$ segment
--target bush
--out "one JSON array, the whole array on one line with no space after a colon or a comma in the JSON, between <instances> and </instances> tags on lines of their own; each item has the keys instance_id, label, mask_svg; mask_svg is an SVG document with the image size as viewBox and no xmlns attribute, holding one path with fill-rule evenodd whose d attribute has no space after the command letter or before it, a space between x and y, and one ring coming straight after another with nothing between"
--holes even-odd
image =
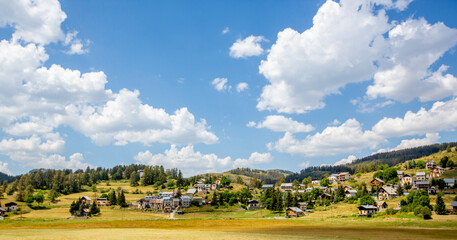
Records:
<instances>
[{"instance_id":1,"label":"bush","mask_svg":"<svg viewBox=\"0 0 457 240\"><path fill-rule=\"evenodd\" d=\"M388 208L386 211L386 214L389 215L395 215L398 211L392 208Z\"/></svg>"},{"instance_id":2,"label":"bush","mask_svg":"<svg viewBox=\"0 0 457 240\"><path fill-rule=\"evenodd\" d=\"M423 217L423 219L431 219L432 212L431 211L428 207L424 206L417 206L414 210L414 215Z\"/></svg>"}]
</instances>

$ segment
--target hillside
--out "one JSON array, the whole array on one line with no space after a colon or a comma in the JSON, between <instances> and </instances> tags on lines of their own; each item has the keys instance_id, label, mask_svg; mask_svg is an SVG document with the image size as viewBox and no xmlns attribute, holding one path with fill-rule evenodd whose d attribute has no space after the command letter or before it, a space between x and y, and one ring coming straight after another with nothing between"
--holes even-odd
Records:
<instances>
[{"instance_id":1,"label":"hillside","mask_svg":"<svg viewBox=\"0 0 457 240\"><path fill-rule=\"evenodd\" d=\"M1 172L0 173L0 182L3 182L5 180L9 181L13 178L12 177L8 175Z\"/></svg>"},{"instance_id":2,"label":"hillside","mask_svg":"<svg viewBox=\"0 0 457 240\"><path fill-rule=\"evenodd\" d=\"M278 169L266 170L262 170L246 168L238 168L226 172L223 174L231 174L236 175L245 176L250 178L255 177L261 181L265 181L267 183L273 183L275 182L282 177L286 177L291 174L293 174L293 172L285 170Z\"/></svg>"},{"instance_id":3,"label":"hillside","mask_svg":"<svg viewBox=\"0 0 457 240\"><path fill-rule=\"evenodd\" d=\"M291 174L286 177L286 181L291 181L295 179L300 181L305 178L310 177L314 179L321 179L325 174L329 174L341 172L348 172L352 174L359 171L361 173L375 171L378 165L385 164L389 166L394 166L398 164L401 164L414 159L422 159L439 161L443 155L434 155L443 152L448 146L453 147L457 146L456 142L449 143L435 144L400 150L380 153L375 154L355 160L353 163L344 165L335 166L331 165L315 166L303 169L298 173Z\"/></svg>"}]
</instances>

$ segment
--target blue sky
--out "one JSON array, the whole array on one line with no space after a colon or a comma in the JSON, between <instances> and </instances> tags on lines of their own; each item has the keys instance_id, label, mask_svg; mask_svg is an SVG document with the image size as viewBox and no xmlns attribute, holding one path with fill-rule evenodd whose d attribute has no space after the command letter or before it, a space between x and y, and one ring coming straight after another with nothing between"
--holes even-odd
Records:
<instances>
[{"instance_id":1,"label":"blue sky","mask_svg":"<svg viewBox=\"0 0 457 240\"><path fill-rule=\"evenodd\" d=\"M18 175L34 168L80 168L134 163L157 164L183 169L186 175L227 170L237 167L268 169L278 168L297 171L306 166L346 163L376 152L454 141L457 124L457 55L457 21L454 16L456 1L392 0L352 1L240 1L233 2L203 1L198 2L164 1L68 1L46 0L31 2L1 0L0 5L0 102L0 171Z\"/></svg>"}]
</instances>

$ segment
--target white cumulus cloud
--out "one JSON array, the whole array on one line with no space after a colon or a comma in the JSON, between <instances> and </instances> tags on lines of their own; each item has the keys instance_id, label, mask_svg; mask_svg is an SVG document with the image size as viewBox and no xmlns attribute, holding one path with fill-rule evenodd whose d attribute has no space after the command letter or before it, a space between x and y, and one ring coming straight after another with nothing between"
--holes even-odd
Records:
<instances>
[{"instance_id":1,"label":"white cumulus cloud","mask_svg":"<svg viewBox=\"0 0 457 240\"><path fill-rule=\"evenodd\" d=\"M334 163L333 165L335 166L349 164L355 161L358 158L354 155L350 155L346 158L342 159L341 160Z\"/></svg>"},{"instance_id":2,"label":"white cumulus cloud","mask_svg":"<svg viewBox=\"0 0 457 240\"><path fill-rule=\"evenodd\" d=\"M241 92L247 90L248 88L248 84L245 82L240 82L242 83L238 83L236 87L237 92Z\"/></svg>"},{"instance_id":3,"label":"white cumulus cloud","mask_svg":"<svg viewBox=\"0 0 457 240\"><path fill-rule=\"evenodd\" d=\"M266 60L260 62L259 71L270 82L263 89L257 105L258 110L271 110L287 113L303 113L325 107L325 97L334 94L340 94L340 89L350 83L362 82L374 79L374 84L368 87L366 94L371 98L383 97L404 102L417 98L422 101L436 100L457 94L457 80L453 75L445 73L448 67L444 65L434 72L430 66L457 43L457 30L447 27L442 23L430 24L424 19L409 19L403 22L389 21L386 11L395 8L403 11L411 1L378 1L344 0L337 2L329 0L322 5L313 19L313 26L301 33L289 28L279 32L276 43L271 47ZM369 112L373 108L367 108Z\"/></svg>"},{"instance_id":4,"label":"white cumulus cloud","mask_svg":"<svg viewBox=\"0 0 457 240\"><path fill-rule=\"evenodd\" d=\"M216 90L221 92L231 88L231 86L227 85L228 79L226 78L216 78L210 83L213 85Z\"/></svg>"},{"instance_id":5,"label":"white cumulus cloud","mask_svg":"<svg viewBox=\"0 0 457 240\"><path fill-rule=\"evenodd\" d=\"M292 133L303 132L309 132L314 130L314 127L312 125L299 122L295 121L291 118L287 118L281 115L268 115L263 122L260 122L256 124L255 122L249 122L247 125L248 127L265 128L269 129L276 132L288 132Z\"/></svg>"},{"instance_id":6,"label":"white cumulus cloud","mask_svg":"<svg viewBox=\"0 0 457 240\"><path fill-rule=\"evenodd\" d=\"M257 56L261 55L264 51L260 44L260 43L266 39L262 36L254 36L252 35L244 39L238 39L230 48L230 56L234 58L244 58L253 56Z\"/></svg>"}]
</instances>

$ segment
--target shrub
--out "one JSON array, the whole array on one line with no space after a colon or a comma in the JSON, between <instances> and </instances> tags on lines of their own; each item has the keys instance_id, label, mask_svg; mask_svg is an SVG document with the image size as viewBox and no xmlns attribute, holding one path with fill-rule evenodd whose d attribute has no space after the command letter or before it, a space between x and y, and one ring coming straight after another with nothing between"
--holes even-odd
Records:
<instances>
[{"instance_id":1,"label":"shrub","mask_svg":"<svg viewBox=\"0 0 457 240\"><path fill-rule=\"evenodd\" d=\"M386 214L389 215L395 215L398 211L392 208L388 208L386 211Z\"/></svg>"}]
</instances>

